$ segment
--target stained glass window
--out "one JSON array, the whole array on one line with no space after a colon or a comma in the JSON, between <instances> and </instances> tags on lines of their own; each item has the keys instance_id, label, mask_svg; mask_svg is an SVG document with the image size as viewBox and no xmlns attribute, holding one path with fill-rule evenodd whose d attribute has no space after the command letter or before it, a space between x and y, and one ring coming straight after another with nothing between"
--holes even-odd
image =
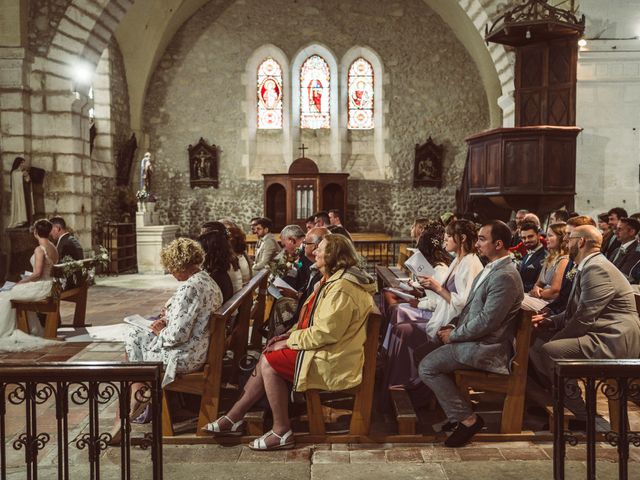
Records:
<instances>
[{"instance_id":1,"label":"stained glass window","mask_svg":"<svg viewBox=\"0 0 640 480\"><path fill-rule=\"evenodd\" d=\"M373 112L374 104L374 77L372 65L363 58L358 58L351 64L348 74L348 129L370 129L374 128Z\"/></svg>"},{"instance_id":2,"label":"stained glass window","mask_svg":"<svg viewBox=\"0 0 640 480\"><path fill-rule=\"evenodd\" d=\"M326 128L330 128L330 70L326 61L318 55L313 55L306 59L301 68L300 75L300 88L301 128L317 129Z\"/></svg>"},{"instance_id":3,"label":"stained glass window","mask_svg":"<svg viewBox=\"0 0 640 480\"><path fill-rule=\"evenodd\" d=\"M279 64L272 58L268 58L260 64L258 69L257 82L257 91L258 129L281 129L283 126L283 102L282 79L282 70Z\"/></svg>"}]
</instances>

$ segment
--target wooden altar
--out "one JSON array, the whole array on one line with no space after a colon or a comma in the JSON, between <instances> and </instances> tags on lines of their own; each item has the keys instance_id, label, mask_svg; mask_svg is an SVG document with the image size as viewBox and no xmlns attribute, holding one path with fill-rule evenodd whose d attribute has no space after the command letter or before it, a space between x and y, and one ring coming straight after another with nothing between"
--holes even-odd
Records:
<instances>
[{"instance_id":1,"label":"wooden altar","mask_svg":"<svg viewBox=\"0 0 640 480\"><path fill-rule=\"evenodd\" d=\"M322 210L339 209L344 219L346 217L347 198L348 194L347 179L350 174L338 173L320 173L316 163L309 158L301 157L292 163L287 174L263 174L264 180L264 214L274 222L274 231L280 231L285 225L298 224L304 229L306 219L317 211Z\"/></svg>"}]
</instances>

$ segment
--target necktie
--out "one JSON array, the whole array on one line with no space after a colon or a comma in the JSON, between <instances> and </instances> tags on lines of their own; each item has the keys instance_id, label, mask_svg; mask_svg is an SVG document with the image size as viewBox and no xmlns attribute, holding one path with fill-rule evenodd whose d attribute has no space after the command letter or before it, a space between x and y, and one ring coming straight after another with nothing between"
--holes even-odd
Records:
<instances>
[{"instance_id":1,"label":"necktie","mask_svg":"<svg viewBox=\"0 0 640 480\"><path fill-rule=\"evenodd\" d=\"M612 263L617 266L617 262L622 259L622 257L626 254L626 250L625 248L621 246L617 251L615 255Z\"/></svg>"},{"instance_id":2,"label":"necktie","mask_svg":"<svg viewBox=\"0 0 640 480\"><path fill-rule=\"evenodd\" d=\"M577 304L577 299L574 304L573 298L578 284L580 280L581 271L579 270L575 274L573 281L572 288L569 295L567 305L567 318L573 314L574 309L574 305Z\"/></svg>"}]
</instances>

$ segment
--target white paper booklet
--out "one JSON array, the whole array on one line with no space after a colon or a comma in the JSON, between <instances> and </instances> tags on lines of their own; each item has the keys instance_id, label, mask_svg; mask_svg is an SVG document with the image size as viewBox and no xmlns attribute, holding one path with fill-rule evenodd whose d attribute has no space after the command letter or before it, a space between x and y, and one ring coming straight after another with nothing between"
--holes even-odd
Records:
<instances>
[{"instance_id":1,"label":"white paper booklet","mask_svg":"<svg viewBox=\"0 0 640 480\"><path fill-rule=\"evenodd\" d=\"M521 305L521 308L535 312L539 312L547 306L549 302L543 299L539 298L533 297L527 293L524 293L524 298Z\"/></svg>"},{"instance_id":2,"label":"white paper booklet","mask_svg":"<svg viewBox=\"0 0 640 480\"><path fill-rule=\"evenodd\" d=\"M393 288L387 288L386 290L391 292L395 294L398 297L405 300L416 300L416 297L399 289Z\"/></svg>"},{"instance_id":3,"label":"white paper booklet","mask_svg":"<svg viewBox=\"0 0 640 480\"><path fill-rule=\"evenodd\" d=\"M8 291L12 289L16 284L15 282L6 281L0 290L1 291Z\"/></svg>"},{"instance_id":4,"label":"white paper booklet","mask_svg":"<svg viewBox=\"0 0 640 480\"><path fill-rule=\"evenodd\" d=\"M280 277L275 277L271 285L277 288L283 288L291 290L295 290L289 284Z\"/></svg>"},{"instance_id":5,"label":"white paper booklet","mask_svg":"<svg viewBox=\"0 0 640 480\"><path fill-rule=\"evenodd\" d=\"M135 314L125 317L123 320L124 322L142 330L151 331L151 325L154 321L146 319L140 315Z\"/></svg>"},{"instance_id":6,"label":"white paper booklet","mask_svg":"<svg viewBox=\"0 0 640 480\"><path fill-rule=\"evenodd\" d=\"M268 287L267 292L273 297L277 300L281 298L282 298L283 295L280 292L277 287L276 288L273 284Z\"/></svg>"},{"instance_id":7,"label":"white paper booklet","mask_svg":"<svg viewBox=\"0 0 640 480\"><path fill-rule=\"evenodd\" d=\"M420 251L418 251L405 261L405 267L418 277L423 276L434 276L435 270L432 266Z\"/></svg>"}]
</instances>

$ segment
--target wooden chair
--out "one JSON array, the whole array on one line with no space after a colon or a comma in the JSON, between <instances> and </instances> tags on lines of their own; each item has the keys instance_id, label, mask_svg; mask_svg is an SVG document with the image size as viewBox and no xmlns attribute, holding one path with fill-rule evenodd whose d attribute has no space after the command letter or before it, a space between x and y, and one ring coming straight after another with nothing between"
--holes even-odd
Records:
<instances>
[{"instance_id":1,"label":"wooden chair","mask_svg":"<svg viewBox=\"0 0 640 480\"><path fill-rule=\"evenodd\" d=\"M227 347L234 352L234 359L230 373L230 377L236 377L239 369L239 361L246 355L250 320L254 292L263 285L268 276L268 271L262 271L252 278L249 283L245 286L213 313L210 319L210 340L206 363L202 371L194 372L179 376L170 384L164 388L162 429L164 436L174 436L173 417L167 398L167 392L182 392L201 396L196 435L205 435L202 429L206 424L215 420L218 416L223 366L223 360ZM238 312L229 335L226 335L227 324L231 322L233 315Z\"/></svg>"},{"instance_id":2,"label":"wooden chair","mask_svg":"<svg viewBox=\"0 0 640 480\"><path fill-rule=\"evenodd\" d=\"M60 301L68 301L75 304L73 327L85 327L86 305L89 285L87 275L79 275L75 284L72 288L62 290L62 281L66 278L65 269L65 264L55 264L52 270L52 275L54 279L51 295L42 301L33 301L11 300L12 307L16 309L17 328L25 332L29 333L28 320L28 312L32 312L45 314L44 338L56 338L57 330L60 324ZM85 272L94 267L95 263L93 259L78 260L80 270Z\"/></svg>"},{"instance_id":3,"label":"wooden chair","mask_svg":"<svg viewBox=\"0 0 640 480\"><path fill-rule=\"evenodd\" d=\"M527 378L529 347L532 327L531 320L533 312L524 310L520 310L516 335L516 354L512 364L512 372L508 375L504 375L474 370L456 370L455 377L457 385L466 393L471 386L477 390L505 393L505 397L501 420L501 433L520 433L522 429Z\"/></svg>"},{"instance_id":4,"label":"wooden chair","mask_svg":"<svg viewBox=\"0 0 640 480\"><path fill-rule=\"evenodd\" d=\"M355 395L349 431L350 435L368 435L370 427L374 391L376 360L382 317L376 305L366 318L366 340L364 346L364 362L362 380L361 384L351 389L340 392ZM306 392L307 413L309 425L309 434L325 436L325 427L320 395L321 390L308 390Z\"/></svg>"}]
</instances>

